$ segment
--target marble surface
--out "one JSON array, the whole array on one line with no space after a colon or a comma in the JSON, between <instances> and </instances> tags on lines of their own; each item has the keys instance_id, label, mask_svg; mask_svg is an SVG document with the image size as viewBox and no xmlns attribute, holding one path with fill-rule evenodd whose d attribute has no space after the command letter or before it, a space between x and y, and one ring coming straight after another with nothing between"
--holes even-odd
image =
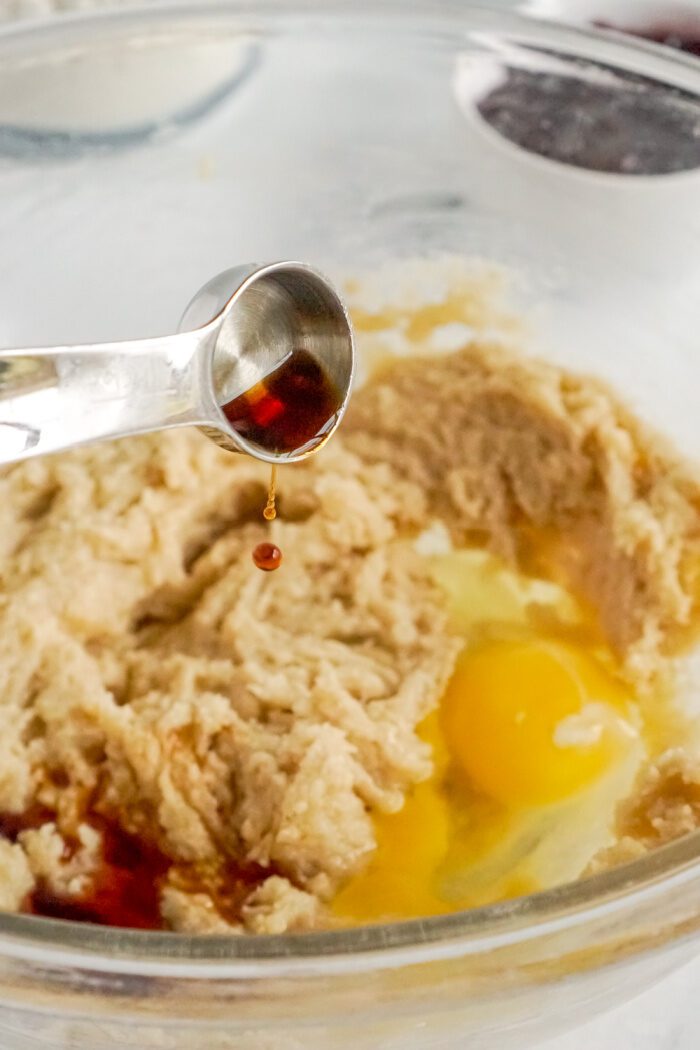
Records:
<instances>
[{"instance_id":1,"label":"marble surface","mask_svg":"<svg viewBox=\"0 0 700 1050\"><path fill-rule=\"evenodd\" d=\"M8 21L38 17L45 17L66 12L73 12L101 8L123 6L130 2L136 2L136 0L0 0L0 20Z\"/></svg>"},{"instance_id":2,"label":"marble surface","mask_svg":"<svg viewBox=\"0 0 700 1050\"><path fill-rule=\"evenodd\" d=\"M699 992L700 988L700 956L641 996L566 1035L543 1043L540 1050L696 1050L700 1043L698 1031L700 1024Z\"/></svg>"}]
</instances>

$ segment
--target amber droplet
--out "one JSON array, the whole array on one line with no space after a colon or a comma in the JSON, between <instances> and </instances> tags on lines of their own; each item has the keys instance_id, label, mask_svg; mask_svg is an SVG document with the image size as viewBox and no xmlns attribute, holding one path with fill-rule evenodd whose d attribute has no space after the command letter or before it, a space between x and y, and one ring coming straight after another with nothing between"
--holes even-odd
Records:
<instances>
[{"instance_id":1,"label":"amber droplet","mask_svg":"<svg viewBox=\"0 0 700 1050\"><path fill-rule=\"evenodd\" d=\"M274 544L267 542L262 542L255 547L252 555L254 563L259 569L268 572L278 569L282 561L282 553L279 547Z\"/></svg>"}]
</instances>

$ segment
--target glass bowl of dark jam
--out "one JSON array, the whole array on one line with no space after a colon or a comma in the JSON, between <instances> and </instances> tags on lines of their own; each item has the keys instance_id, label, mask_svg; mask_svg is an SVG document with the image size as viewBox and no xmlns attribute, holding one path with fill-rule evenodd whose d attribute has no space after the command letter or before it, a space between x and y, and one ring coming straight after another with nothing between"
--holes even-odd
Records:
<instances>
[{"instance_id":1,"label":"glass bowl of dark jam","mask_svg":"<svg viewBox=\"0 0 700 1050\"><path fill-rule=\"evenodd\" d=\"M540 306L538 344L555 363L592 372L624 391L627 402L691 456L700 455L700 67L694 46L663 48L637 36L669 42L665 24L633 36L477 7L457 0L342 0L322 2L224 0L73 17L0 31L0 341L17 346L133 337L172 331L192 289L235 263L298 257L343 280L401 258L461 256L506 266L522 278L516 291L523 304ZM571 1027L644 989L700 951L700 838L696 832L618 868L537 893L438 917L307 933L249 936L186 935L160 929L155 892L168 862L130 831L103 824L104 864L92 897L68 905L39 885L22 914L0 914L0 1043L4 1049L302 1050L426 1050L459 1045L518 1050ZM0 834L9 842L45 816L31 812L0 821ZM227 890L230 908L259 871L241 865Z\"/></svg>"}]
</instances>

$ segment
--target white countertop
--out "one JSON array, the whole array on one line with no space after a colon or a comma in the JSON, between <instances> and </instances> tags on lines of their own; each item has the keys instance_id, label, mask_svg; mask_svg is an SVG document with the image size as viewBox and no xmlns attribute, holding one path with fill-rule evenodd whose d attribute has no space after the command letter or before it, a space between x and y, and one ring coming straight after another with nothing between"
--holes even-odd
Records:
<instances>
[{"instance_id":1,"label":"white countertop","mask_svg":"<svg viewBox=\"0 0 700 1050\"><path fill-rule=\"evenodd\" d=\"M542 1044L541 1050L696 1050L700 1042L698 1031L700 1024L699 994L700 990L700 956L692 962L637 998L613 1010L568 1034Z\"/></svg>"}]
</instances>

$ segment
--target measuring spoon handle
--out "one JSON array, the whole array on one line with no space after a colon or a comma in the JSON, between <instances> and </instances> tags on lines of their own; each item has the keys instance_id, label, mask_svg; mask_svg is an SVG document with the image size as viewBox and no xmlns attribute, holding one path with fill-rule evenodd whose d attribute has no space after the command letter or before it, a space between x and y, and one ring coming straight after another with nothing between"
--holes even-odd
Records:
<instances>
[{"instance_id":1,"label":"measuring spoon handle","mask_svg":"<svg viewBox=\"0 0 700 1050\"><path fill-rule=\"evenodd\" d=\"M4 464L90 442L178 426L204 423L211 414L207 407L211 365L209 356L202 351L216 335L205 328L172 336L100 344L0 351L0 463Z\"/></svg>"}]
</instances>

